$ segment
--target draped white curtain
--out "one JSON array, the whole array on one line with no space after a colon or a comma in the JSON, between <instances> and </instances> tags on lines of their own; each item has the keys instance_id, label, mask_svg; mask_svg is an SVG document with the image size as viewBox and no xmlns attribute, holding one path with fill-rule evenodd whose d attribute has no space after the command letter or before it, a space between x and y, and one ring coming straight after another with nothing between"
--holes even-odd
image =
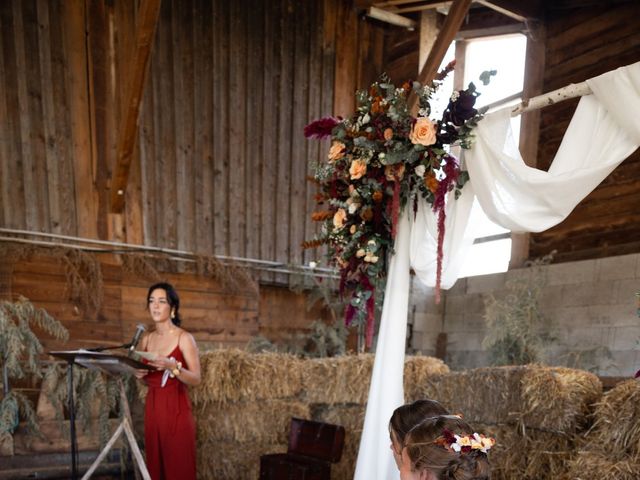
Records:
<instances>
[{"instance_id":1,"label":"draped white curtain","mask_svg":"<svg viewBox=\"0 0 640 480\"><path fill-rule=\"evenodd\" d=\"M458 200L448 199L442 286L449 289L455 282L473 238L467 230L468 219L475 194L486 215L496 223L513 231L543 231L563 221L580 201L588 194L640 145L640 62L599 76L587 82L594 94L582 97L548 173L527 166L521 158L511 132L509 111L500 111L486 116L478 125L474 144L465 157L471 180ZM413 267L418 277L428 286L434 286L437 256L437 220L427 204L421 201L416 216L405 212L400 217L395 245L395 254L391 260L364 425L354 479L359 480L387 480L399 478L389 446L388 422L394 409L403 403L403 372L410 276L409 267Z\"/></svg>"}]
</instances>

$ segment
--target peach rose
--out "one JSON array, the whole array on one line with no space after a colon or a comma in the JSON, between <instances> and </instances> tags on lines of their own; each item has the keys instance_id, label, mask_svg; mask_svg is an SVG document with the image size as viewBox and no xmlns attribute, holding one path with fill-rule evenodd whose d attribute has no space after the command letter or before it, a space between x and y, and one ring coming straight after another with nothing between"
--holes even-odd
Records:
<instances>
[{"instance_id":1,"label":"peach rose","mask_svg":"<svg viewBox=\"0 0 640 480\"><path fill-rule=\"evenodd\" d=\"M349 171L351 179L358 179L362 177L366 173L367 169L367 165L365 161L361 160L354 160L351 164Z\"/></svg>"},{"instance_id":2,"label":"peach rose","mask_svg":"<svg viewBox=\"0 0 640 480\"><path fill-rule=\"evenodd\" d=\"M385 128L383 135L385 140L388 141L392 139L393 137L393 131L391 128L387 128L386 130Z\"/></svg>"},{"instance_id":3,"label":"peach rose","mask_svg":"<svg viewBox=\"0 0 640 480\"><path fill-rule=\"evenodd\" d=\"M426 146L433 145L436 141L436 125L427 118L423 117L419 117L413 127L410 135L410 139L413 144L420 144Z\"/></svg>"},{"instance_id":4,"label":"peach rose","mask_svg":"<svg viewBox=\"0 0 640 480\"><path fill-rule=\"evenodd\" d=\"M389 165L385 166L385 176L388 181L402 180L405 170L405 165L402 163L396 163L398 164Z\"/></svg>"},{"instance_id":5,"label":"peach rose","mask_svg":"<svg viewBox=\"0 0 640 480\"><path fill-rule=\"evenodd\" d=\"M347 213L344 209L340 208L341 209L338 209L334 215L333 220L334 227L335 229L339 229L343 227L347 217Z\"/></svg>"},{"instance_id":6,"label":"peach rose","mask_svg":"<svg viewBox=\"0 0 640 480\"><path fill-rule=\"evenodd\" d=\"M328 155L329 161L335 161L343 157L345 152L346 147L343 143L338 141L334 141L331 146Z\"/></svg>"}]
</instances>

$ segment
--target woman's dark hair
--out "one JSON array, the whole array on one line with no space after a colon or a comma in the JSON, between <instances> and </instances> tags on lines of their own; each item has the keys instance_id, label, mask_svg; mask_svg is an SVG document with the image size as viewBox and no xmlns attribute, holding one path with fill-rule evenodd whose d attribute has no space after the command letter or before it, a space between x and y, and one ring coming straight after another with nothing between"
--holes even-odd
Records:
<instances>
[{"instance_id":1,"label":"woman's dark hair","mask_svg":"<svg viewBox=\"0 0 640 480\"><path fill-rule=\"evenodd\" d=\"M180 313L179 314L180 301L179 297L175 289L171 284L164 282L160 282L151 286L148 291L147 298L147 308L148 310L149 300L153 291L157 289L161 289L166 292L167 300L171 308L172 313L171 318L172 323L177 326L180 326L181 322Z\"/></svg>"},{"instance_id":2,"label":"woman's dark hair","mask_svg":"<svg viewBox=\"0 0 640 480\"><path fill-rule=\"evenodd\" d=\"M490 467L487 454L478 449L458 452L444 446L438 441L443 439L446 431L449 435L469 436L474 433L471 426L458 417L450 415L441 415L441 416L429 418L417 425L407 433L405 440L405 446L414 471L421 471L426 470L432 473L437 480L490 480Z\"/></svg>"},{"instance_id":3,"label":"woman's dark hair","mask_svg":"<svg viewBox=\"0 0 640 480\"><path fill-rule=\"evenodd\" d=\"M406 404L399 407L394 411L390 420L390 428L395 434L397 440L401 445L404 444L405 437L408 432L418 424L422 422L427 418L441 415L445 415L449 413L439 402L429 399L421 399L410 404Z\"/></svg>"}]
</instances>

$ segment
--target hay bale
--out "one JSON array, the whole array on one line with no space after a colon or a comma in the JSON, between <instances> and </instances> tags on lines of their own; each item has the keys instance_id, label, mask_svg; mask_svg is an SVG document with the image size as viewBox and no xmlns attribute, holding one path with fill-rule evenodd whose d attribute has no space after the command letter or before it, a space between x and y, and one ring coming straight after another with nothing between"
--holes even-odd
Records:
<instances>
[{"instance_id":1,"label":"hay bale","mask_svg":"<svg viewBox=\"0 0 640 480\"><path fill-rule=\"evenodd\" d=\"M492 480L510 480L517 479L538 480L546 478L556 478L566 474L568 461L575 455L574 436L523 428L517 425L490 425L474 424L475 429L480 433L496 438L497 443L490 451L489 458L492 468Z\"/></svg>"},{"instance_id":2,"label":"hay bale","mask_svg":"<svg viewBox=\"0 0 640 480\"><path fill-rule=\"evenodd\" d=\"M234 442L239 443L253 441L263 444L287 443L289 434L291 417L310 418L310 411L308 405L296 401L276 400L268 400L264 401L240 402L225 405L219 408L211 408L195 410L199 441L207 441Z\"/></svg>"},{"instance_id":3,"label":"hay bale","mask_svg":"<svg viewBox=\"0 0 640 480\"><path fill-rule=\"evenodd\" d=\"M526 366L490 367L433 376L427 380L421 391L422 395L439 401L452 412L462 412L466 421L488 424L520 423L529 428L553 431L567 434L579 431L584 427L591 412L591 405L602 393L602 384L596 376L588 372L565 368L530 365Z\"/></svg>"},{"instance_id":4,"label":"hay bale","mask_svg":"<svg viewBox=\"0 0 640 480\"><path fill-rule=\"evenodd\" d=\"M287 444L265 444L254 441L246 442L207 442L198 444L198 456L197 463L198 479L203 480L225 480L256 479L259 477L260 455L275 453L285 453L287 449Z\"/></svg>"},{"instance_id":5,"label":"hay bale","mask_svg":"<svg viewBox=\"0 0 640 480\"><path fill-rule=\"evenodd\" d=\"M612 389L604 394L601 401L596 404L593 427L587 438L588 443L600 446L603 451L614 455L623 452L636 456L640 456L640 381L630 379L617 385Z\"/></svg>"},{"instance_id":6,"label":"hay bale","mask_svg":"<svg viewBox=\"0 0 640 480\"><path fill-rule=\"evenodd\" d=\"M562 480L590 480L594 479L603 480L637 480L640 474L640 459L638 456L622 458L613 458L609 455L592 451L582 451L571 461L569 470Z\"/></svg>"},{"instance_id":7,"label":"hay bale","mask_svg":"<svg viewBox=\"0 0 640 480\"><path fill-rule=\"evenodd\" d=\"M302 370L302 378L305 400L310 403L333 404L346 404L351 403L364 404L367 400L374 359L372 354L362 354L306 360Z\"/></svg>"},{"instance_id":8,"label":"hay bale","mask_svg":"<svg viewBox=\"0 0 640 480\"><path fill-rule=\"evenodd\" d=\"M206 352L200 357L202 368L202 383L199 387L192 390L191 397L194 404L199 405L211 402L223 404L229 402L244 400L288 398L296 396L301 390L301 371L302 361L292 355L270 353L252 354L236 349L225 349Z\"/></svg>"},{"instance_id":9,"label":"hay bale","mask_svg":"<svg viewBox=\"0 0 640 480\"><path fill-rule=\"evenodd\" d=\"M602 385L598 377L586 371L558 367L546 368L548 367L528 366L521 381L522 395L522 422L529 427L566 433L573 433L583 429L587 422L588 417L592 412L592 405L602 394Z\"/></svg>"},{"instance_id":10,"label":"hay bale","mask_svg":"<svg viewBox=\"0 0 640 480\"><path fill-rule=\"evenodd\" d=\"M365 405L337 405L315 404L310 406L313 420L332 424L341 425L345 428L345 439L344 446L340 462L336 464L332 465L332 473L331 478L335 480L352 480L354 475L357 456L363 426L366 407Z\"/></svg>"},{"instance_id":11,"label":"hay bale","mask_svg":"<svg viewBox=\"0 0 640 480\"><path fill-rule=\"evenodd\" d=\"M496 424L516 421L519 415L522 403L520 393L521 380L525 372L525 367L491 367L431 376L419 391L420 397L433 399L440 402L453 413L463 413L466 421L473 423Z\"/></svg>"},{"instance_id":12,"label":"hay bale","mask_svg":"<svg viewBox=\"0 0 640 480\"><path fill-rule=\"evenodd\" d=\"M433 357L417 355L419 356L407 356L405 360L404 373L404 382L405 402L411 402L423 398L421 395L424 383L431 377L435 375L445 374L450 372L449 367L440 359Z\"/></svg>"}]
</instances>

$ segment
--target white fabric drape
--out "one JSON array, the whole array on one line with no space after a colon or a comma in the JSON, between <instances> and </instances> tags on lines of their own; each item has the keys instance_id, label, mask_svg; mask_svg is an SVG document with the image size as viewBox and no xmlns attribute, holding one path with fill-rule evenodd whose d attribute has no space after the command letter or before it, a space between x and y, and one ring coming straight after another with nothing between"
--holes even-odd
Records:
<instances>
[{"instance_id":1,"label":"white fabric drape","mask_svg":"<svg viewBox=\"0 0 640 480\"><path fill-rule=\"evenodd\" d=\"M511 134L509 110L486 116L477 126L475 143L465 157L471 180L460 199L448 202L442 286L447 289L455 283L470 241L467 223L475 192L483 209L494 222L513 231L542 231L559 223L618 165L640 145L640 62L605 74L587 81L594 95L582 97L548 173L525 165ZM419 278L429 286L434 286L437 255L437 220L428 205L421 201L415 220L404 211L399 222L394 255L391 259L376 353L355 476L355 480L387 480L399 478L389 446L388 424L392 411L403 402L403 372L409 288L409 265L413 266Z\"/></svg>"}]
</instances>

